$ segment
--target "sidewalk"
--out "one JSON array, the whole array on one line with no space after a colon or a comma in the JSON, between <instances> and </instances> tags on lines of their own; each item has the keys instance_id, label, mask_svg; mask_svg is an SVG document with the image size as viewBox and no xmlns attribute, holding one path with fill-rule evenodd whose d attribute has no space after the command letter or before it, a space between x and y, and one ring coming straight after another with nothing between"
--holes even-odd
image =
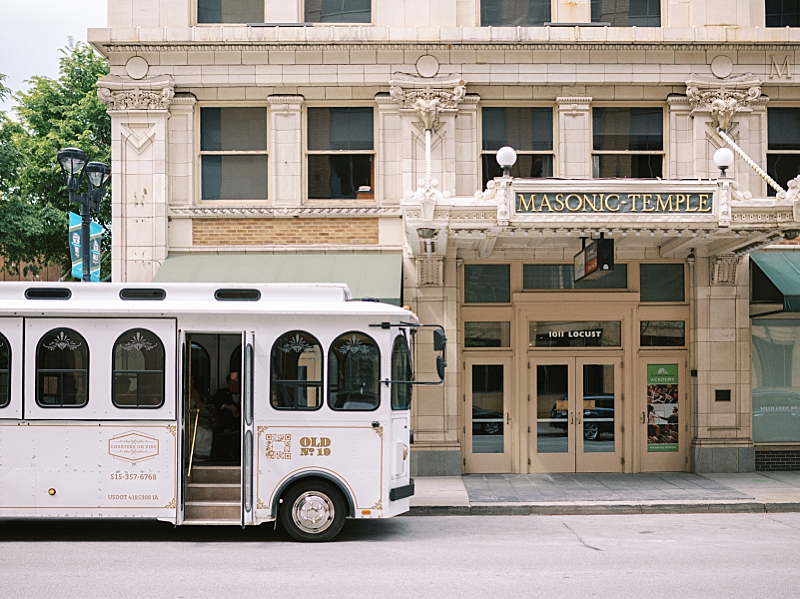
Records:
<instances>
[{"instance_id":1,"label":"sidewalk","mask_svg":"<svg viewBox=\"0 0 800 599\"><path fill-rule=\"evenodd\" d=\"M607 473L509 475L505 474L468 475L458 477L415 477L416 493L411 499L411 515L571 515L649 513L746 512L800 512L800 472L755 472L726 474L654 473L627 474Z\"/></svg>"}]
</instances>

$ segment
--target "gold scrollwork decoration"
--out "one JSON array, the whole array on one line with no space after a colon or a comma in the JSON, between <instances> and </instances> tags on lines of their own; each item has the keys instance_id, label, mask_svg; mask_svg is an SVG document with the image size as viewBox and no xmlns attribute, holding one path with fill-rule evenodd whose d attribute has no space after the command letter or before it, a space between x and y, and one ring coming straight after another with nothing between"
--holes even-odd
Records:
<instances>
[{"instance_id":1,"label":"gold scrollwork decoration","mask_svg":"<svg viewBox=\"0 0 800 599\"><path fill-rule=\"evenodd\" d=\"M373 429L382 439L384 430L383 426L379 426L377 427L373 427Z\"/></svg>"},{"instance_id":2,"label":"gold scrollwork decoration","mask_svg":"<svg viewBox=\"0 0 800 599\"><path fill-rule=\"evenodd\" d=\"M176 438L177 429L178 428L174 425L167 425L166 428L170 431L174 438L175 436Z\"/></svg>"},{"instance_id":3,"label":"gold scrollwork decoration","mask_svg":"<svg viewBox=\"0 0 800 599\"><path fill-rule=\"evenodd\" d=\"M383 510L382 499L379 499L377 503L373 505L370 509L375 510Z\"/></svg>"},{"instance_id":4,"label":"gold scrollwork decoration","mask_svg":"<svg viewBox=\"0 0 800 599\"><path fill-rule=\"evenodd\" d=\"M167 505L163 506L167 509L175 509L176 507L176 499L173 497L171 501Z\"/></svg>"},{"instance_id":5,"label":"gold scrollwork decoration","mask_svg":"<svg viewBox=\"0 0 800 599\"><path fill-rule=\"evenodd\" d=\"M258 436L260 437L261 435L262 434L267 431L269 427L267 426L258 426L257 429Z\"/></svg>"},{"instance_id":6,"label":"gold scrollwork decoration","mask_svg":"<svg viewBox=\"0 0 800 599\"><path fill-rule=\"evenodd\" d=\"M264 510L269 509L267 505L259 498L257 498L257 509L262 510Z\"/></svg>"}]
</instances>

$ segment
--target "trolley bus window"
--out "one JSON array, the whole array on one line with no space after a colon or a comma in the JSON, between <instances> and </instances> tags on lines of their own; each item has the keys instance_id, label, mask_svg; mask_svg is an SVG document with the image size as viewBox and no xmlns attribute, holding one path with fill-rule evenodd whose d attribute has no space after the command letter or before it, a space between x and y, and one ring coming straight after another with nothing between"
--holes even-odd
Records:
<instances>
[{"instance_id":1,"label":"trolley bus window","mask_svg":"<svg viewBox=\"0 0 800 599\"><path fill-rule=\"evenodd\" d=\"M87 405L88 397L89 351L85 339L76 331L66 328L59 328L46 333L39 341L36 354L36 403L43 407L81 407Z\"/></svg>"},{"instance_id":2,"label":"trolley bus window","mask_svg":"<svg viewBox=\"0 0 800 599\"><path fill-rule=\"evenodd\" d=\"M398 335L395 339L393 347L391 364L392 370L391 376L392 384L391 392L392 410L405 410L410 409L413 385L410 383L401 383L395 381L412 381L412 371L407 339L404 335Z\"/></svg>"},{"instance_id":3,"label":"trolley bus window","mask_svg":"<svg viewBox=\"0 0 800 599\"><path fill-rule=\"evenodd\" d=\"M377 409L380 403L379 387L380 369L380 352L374 340L366 334L357 332L348 332L338 337L331 346L329 354L329 380L328 399L329 405L333 410L369 411Z\"/></svg>"},{"instance_id":4,"label":"trolley bus window","mask_svg":"<svg viewBox=\"0 0 800 599\"><path fill-rule=\"evenodd\" d=\"M0 408L5 407L10 402L10 372L11 350L8 340L0 333Z\"/></svg>"},{"instance_id":5,"label":"trolley bus window","mask_svg":"<svg viewBox=\"0 0 800 599\"><path fill-rule=\"evenodd\" d=\"M323 353L319 340L304 331L292 331L280 336L273 346L271 354L271 403L274 408L279 409L312 410L317 409L322 405Z\"/></svg>"},{"instance_id":6,"label":"trolley bus window","mask_svg":"<svg viewBox=\"0 0 800 599\"><path fill-rule=\"evenodd\" d=\"M119 336L114 344L113 367L112 402L116 407L125 408L140 407L157 408L164 404L164 382L165 354L163 344L157 335L147 329L132 329Z\"/></svg>"}]
</instances>

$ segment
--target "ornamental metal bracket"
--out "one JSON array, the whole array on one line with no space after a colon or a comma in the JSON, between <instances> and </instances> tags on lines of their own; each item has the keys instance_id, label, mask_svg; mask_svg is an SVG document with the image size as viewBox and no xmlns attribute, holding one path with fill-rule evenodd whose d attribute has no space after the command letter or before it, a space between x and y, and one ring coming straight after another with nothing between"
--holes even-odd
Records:
<instances>
[{"instance_id":1,"label":"ornamental metal bracket","mask_svg":"<svg viewBox=\"0 0 800 599\"><path fill-rule=\"evenodd\" d=\"M142 80L137 80L127 77L112 75L106 75L97 82L99 100L108 105L108 111L152 110L168 110L174 95L175 82L170 75L162 75Z\"/></svg>"},{"instance_id":2,"label":"ornamental metal bracket","mask_svg":"<svg viewBox=\"0 0 800 599\"><path fill-rule=\"evenodd\" d=\"M686 94L692 106L692 114L699 112L710 112L714 127L727 131L731 124L734 115L738 112L750 110L750 104L761 96L761 88L762 82L751 73L723 79L707 79L693 74L686 82Z\"/></svg>"}]
</instances>

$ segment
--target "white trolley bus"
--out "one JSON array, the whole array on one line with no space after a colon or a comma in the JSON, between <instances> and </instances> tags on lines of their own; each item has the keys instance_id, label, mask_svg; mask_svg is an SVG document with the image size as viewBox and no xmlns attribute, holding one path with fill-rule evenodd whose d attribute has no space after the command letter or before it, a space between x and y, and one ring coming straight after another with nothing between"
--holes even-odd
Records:
<instances>
[{"instance_id":1,"label":"white trolley bus","mask_svg":"<svg viewBox=\"0 0 800 599\"><path fill-rule=\"evenodd\" d=\"M440 326L421 325L409 310L373 301L353 301L345 285L81 284L3 283L0 287L0 518L154 518L176 524L233 524L246 526L279 520L296 540L331 540L342 528L345 518L386 518L406 512L415 486L409 475L410 402L412 383L412 338L421 326L433 327L431 348L440 352L435 369L440 383L444 372L444 333Z\"/></svg>"}]
</instances>

